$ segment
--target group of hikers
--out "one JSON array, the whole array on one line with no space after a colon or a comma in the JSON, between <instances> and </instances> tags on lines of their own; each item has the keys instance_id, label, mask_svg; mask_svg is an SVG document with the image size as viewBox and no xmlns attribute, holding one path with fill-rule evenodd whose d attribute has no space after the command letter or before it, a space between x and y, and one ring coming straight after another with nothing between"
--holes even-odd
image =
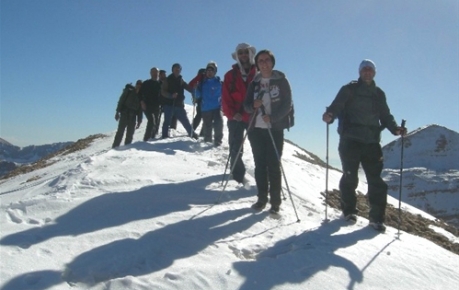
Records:
<instances>
[{"instance_id":1,"label":"group of hikers","mask_svg":"<svg viewBox=\"0 0 459 290\"><path fill-rule=\"evenodd\" d=\"M165 71L151 68L151 79L144 81L138 80L135 86L127 85L119 100L115 117L119 124L112 148L119 146L126 128L125 144L131 144L135 129L140 127L143 112L148 120L144 137L144 141L152 140L159 133L160 115L164 116L161 132L161 138L169 138L169 129L175 127L174 120L179 120L191 138L198 139L201 135L205 142L210 142L217 146L222 145L223 131L222 112L227 119L229 151L229 159L231 166L231 178L240 183L246 183L246 169L242 159L244 142L247 136L251 146L255 167L255 177L258 199L252 206L253 210L262 211L270 202L270 212L277 215L280 211L282 182L281 162L284 140L284 130L293 126L293 104L290 84L283 72L274 69L275 63L274 54L269 50L262 50L257 53L255 47L245 43L239 43L231 56L236 62L224 75L223 82L217 75L217 64L211 60L206 67L199 70L195 78L188 83L183 80L181 74L181 64L173 63L171 75L167 76ZM331 124L335 119L339 119L338 131L340 135L339 150L343 172L339 186L341 193L341 207L344 219L353 223L357 222L356 191L358 183L358 170L360 163L366 175L368 186L369 213L370 225L379 231L384 231L385 210L387 202L387 185L380 176L383 168L383 158L380 143L380 133L385 128L395 135L404 135L407 129L397 125L389 110L384 92L375 84L376 67L373 61L367 59L362 61L359 67L359 79L343 86L322 117L323 122ZM185 91L191 93L196 112L191 123L184 108ZM195 132L202 119L203 125L199 135Z\"/></svg>"}]
</instances>

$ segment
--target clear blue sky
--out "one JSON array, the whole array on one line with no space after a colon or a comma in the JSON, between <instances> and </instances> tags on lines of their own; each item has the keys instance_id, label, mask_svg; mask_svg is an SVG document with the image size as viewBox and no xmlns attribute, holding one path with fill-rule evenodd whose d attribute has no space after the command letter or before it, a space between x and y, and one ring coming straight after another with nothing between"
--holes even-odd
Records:
<instances>
[{"instance_id":1,"label":"clear blue sky","mask_svg":"<svg viewBox=\"0 0 459 290\"><path fill-rule=\"evenodd\" d=\"M284 72L291 83L296 112L296 124L285 137L320 157L325 158L326 125L321 121L321 114L333 99L341 86L358 77L358 65L363 58L371 58L377 65L376 83L385 91L390 108L397 121L407 119L407 128L412 129L435 123L459 132L459 2L455 0L429 1L408 0L372 1L227 1L207 0L187 1L49 0L43 1L1 0L1 118L0 137L18 146L36 145L64 141L74 141L92 134L114 131L117 125L113 118L117 101L125 84L140 79L148 79L150 67L157 66L170 72L172 63L182 63L184 80L190 80L210 59L218 62L218 75L222 76L234 62L230 56L239 42L247 42L259 49L271 49L276 57L276 68ZM338 138L335 124L330 129L330 158L336 163ZM382 145L396 138L386 131L382 137Z\"/></svg>"}]
</instances>

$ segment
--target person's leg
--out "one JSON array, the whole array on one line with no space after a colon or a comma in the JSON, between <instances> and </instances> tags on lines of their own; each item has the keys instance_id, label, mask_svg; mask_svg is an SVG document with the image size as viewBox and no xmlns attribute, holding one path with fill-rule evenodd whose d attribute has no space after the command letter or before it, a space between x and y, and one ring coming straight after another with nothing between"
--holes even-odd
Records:
<instances>
[{"instance_id":1,"label":"person's leg","mask_svg":"<svg viewBox=\"0 0 459 290\"><path fill-rule=\"evenodd\" d=\"M163 106L163 111L164 119L162 129L162 138L166 138L169 137L169 128L173 114L173 107L168 105L164 105L166 106Z\"/></svg>"},{"instance_id":2,"label":"person's leg","mask_svg":"<svg viewBox=\"0 0 459 290\"><path fill-rule=\"evenodd\" d=\"M126 113L121 113L120 115L120 119L119 119L117 131L115 135L114 141L112 145L112 148L115 148L120 146L122 140L127 124L127 118Z\"/></svg>"},{"instance_id":3,"label":"person's leg","mask_svg":"<svg viewBox=\"0 0 459 290\"><path fill-rule=\"evenodd\" d=\"M175 115L177 119L182 125L185 129L188 134L188 136L192 136L193 134L192 127L186 113L185 109L180 107L176 107L178 108L175 108Z\"/></svg>"},{"instance_id":4,"label":"person's leg","mask_svg":"<svg viewBox=\"0 0 459 290\"><path fill-rule=\"evenodd\" d=\"M276 148L274 148L269 132L265 132L269 135L264 137L266 142L267 152L266 156L268 169L269 184L270 202L272 206L276 206L278 207L281 203L281 191L282 183L280 163L279 159L282 155L284 138L283 137L283 130L271 130L274 141ZM279 154L279 157L276 155Z\"/></svg>"},{"instance_id":5,"label":"person's leg","mask_svg":"<svg viewBox=\"0 0 459 290\"><path fill-rule=\"evenodd\" d=\"M212 111L206 111L201 113L202 118L203 122L203 127L204 129L203 134L205 143L206 142L212 142Z\"/></svg>"},{"instance_id":6,"label":"person's leg","mask_svg":"<svg viewBox=\"0 0 459 290\"><path fill-rule=\"evenodd\" d=\"M381 173L383 168L383 156L380 144L368 144L362 159L362 164L366 177L368 185L368 198L370 206L369 217L370 221L379 223L383 223L385 219L385 211L387 203L387 192L388 186L381 177Z\"/></svg>"},{"instance_id":7,"label":"person's leg","mask_svg":"<svg viewBox=\"0 0 459 290\"><path fill-rule=\"evenodd\" d=\"M159 106L152 108L152 112L154 121L154 125L152 130L152 134L151 138L155 138L158 133L159 129L160 115L160 110Z\"/></svg>"},{"instance_id":8,"label":"person's leg","mask_svg":"<svg viewBox=\"0 0 459 290\"><path fill-rule=\"evenodd\" d=\"M193 130L197 130L196 129L199 125L201 122L202 117L201 106L201 101L198 101L195 106L196 106L196 115L194 116L193 123Z\"/></svg>"},{"instance_id":9,"label":"person's leg","mask_svg":"<svg viewBox=\"0 0 459 290\"><path fill-rule=\"evenodd\" d=\"M234 180L240 183L244 182L244 178L246 171L245 166L242 160L243 150L242 144L244 140L244 131L247 127L246 123L230 120L227 124L229 132L229 149L231 169L234 167L232 174ZM235 158L238 156L238 150L241 149L238 159Z\"/></svg>"},{"instance_id":10,"label":"person's leg","mask_svg":"<svg viewBox=\"0 0 459 290\"><path fill-rule=\"evenodd\" d=\"M125 140L125 145L131 144L133 139L134 131L135 133L136 119L136 114L131 112L128 117L129 118L127 122L127 128Z\"/></svg>"},{"instance_id":11,"label":"person's leg","mask_svg":"<svg viewBox=\"0 0 459 290\"><path fill-rule=\"evenodd\" d=\"M358 142L347 140L340 140L339 147L339 153L342 165L343 174L340 181L339 186L341 193L341 208L344 216L351 214L355 214L358 212L356 206L357 201L356 196L356 189L358 185L358 170L360 162L360 153L362 149L362 144Z\"/></svg>"},{"instance_id":12,"label":"person's leg","mask_svg":"<svg viewBox=\"0 0 459 290\"><path fill-rule=\"evenodd\" d=\"M152 139L152 134L154 127L154 118L153 114L151 110L147 110L143 112L147 120L147 124L145 132L143 139L144 141L148 141L151 137Z\"/></svg>"},{"instance_id":13,"label":"person's leg","mask_svg":"<svg viewBox=\"0 0 459 290\"><path fill-rule=\"evenodd\" d=\"M214 136L214 143L216 146L220 146L222 144L223 134L223 120L222 115L220 109L217 109L213 111L213 116Z\"/></svg>"},{"instance_id":14,"label":"person's leg","mask_svg":"<svg viewBox=\"0 0 459 290\"><path fill-rule=\"evenodd\" d=\"M248 137L251 145L255 166L255 177L258 193L258 202L265 204L268 202L268 168L267 159L266 155L268 154L266 139L266 135L263 133L267 133L267 130L263 129L255 128L250 131Z\"/></svg>"}]
</instances>

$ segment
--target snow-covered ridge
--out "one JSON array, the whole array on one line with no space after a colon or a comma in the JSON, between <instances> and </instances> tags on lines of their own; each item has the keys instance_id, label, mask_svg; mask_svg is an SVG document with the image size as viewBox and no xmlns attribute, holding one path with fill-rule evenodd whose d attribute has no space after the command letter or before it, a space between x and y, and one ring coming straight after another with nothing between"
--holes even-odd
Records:
<instances>
[{"instance_id":1,"label":"snow-covered ridge","mask_svg":"<svg viewBox=\"0 0 459 290\"><path fill-rule=\"evenodd\" d=\"M180 124L172 139L137 142L114 150L110 148L115 132L96 140L87 148L68 154L53 157L48 166L4 180L0 197L0 259L0 289L246 289L445 289L453 289L459 282L457 267L458 256L424 239L402 232L399 237L396 229L389 227L385 234L378 234L367 226L368 220L360 217L354 226L341 220L339 211L328 208L329 223L324 223L325 204L321 193L325 187L325 167L303 160L312 158L306 150L285 142L282 163L291 193L284 187L286 198L281 207L281 219L272 218L266 211L255 213L249 207L256 199L253 162L249 142L245 143L243 159L247 167L249 182L247 188L230 181L224 193L221 184L228 154L226 145L217 148L205 143L198 143L185 136ZM332 169L329 173L329 190L337 189L341 173ZM134 141L141 140L145 125L135 132ZM363 182L358 191L367 191ZM398 202L390 197L389 203ZM220 196L222 203L215 204Z\"/></svg>"}]
</instances>

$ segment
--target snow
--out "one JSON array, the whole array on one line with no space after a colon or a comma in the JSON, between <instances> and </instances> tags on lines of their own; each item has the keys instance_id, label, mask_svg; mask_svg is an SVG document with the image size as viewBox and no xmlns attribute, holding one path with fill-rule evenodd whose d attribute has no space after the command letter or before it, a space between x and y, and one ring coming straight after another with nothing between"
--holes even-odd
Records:
<instances>
[{"instance_id":1,"label":"snow","mask_svg":"<svg viewBox=\"0 0 459 290\"><path fill-rule=\"evenodd\" d=\"M459 226L459 154L459 133L434 124L411 131L404 139L403 175L400 176L402 140L400 138L383 147L385 168L382 174L383 179L388 183L389 189L388 194L394 197L399 196L400 186L400 178L403 178L402 189L402 201L434 215L457 227Z\"/></svg>"},{"instance_id":2,"label":"snow","mask_svg":"<svg viewBox=\"0 0 459 290\"><path fill-rule=\"evenodd\" d=\"M54 157L54 163L48 167L8 179L1 184L0 289L310 289L455 289L459 283L459 257L427 240L403 232L399 237L396 229L389 227L383 235L367 226L368 220L360 217L355 225L346 224L336 209L328 208L329 222L324 222L325 207L321 193L325 187L325 168L294 157L296 151L308 156L307 151L285 142L282 163L290 191L283 180L285 199L282 204L280 218L275 218L266 212L256 213L249 208L256 199L253 161L248 141L243 156L248 172L249 186L244 187L230 180L223 193L221 184L228 154L227 145L218 148L191 140L180 125L171 139L135 143L110 150L115 132L107 133L108 137L97 139L87 148L71 154ZM329 191L337 187L341 172L329 170ZM141 140L145 126L135 132L134 140ZM358 190L366 193L366 185L361 183ZM186 106L190 116L192 108ZM390 198L391 203L399 202Z\"/></svg>"}]
</instances>

